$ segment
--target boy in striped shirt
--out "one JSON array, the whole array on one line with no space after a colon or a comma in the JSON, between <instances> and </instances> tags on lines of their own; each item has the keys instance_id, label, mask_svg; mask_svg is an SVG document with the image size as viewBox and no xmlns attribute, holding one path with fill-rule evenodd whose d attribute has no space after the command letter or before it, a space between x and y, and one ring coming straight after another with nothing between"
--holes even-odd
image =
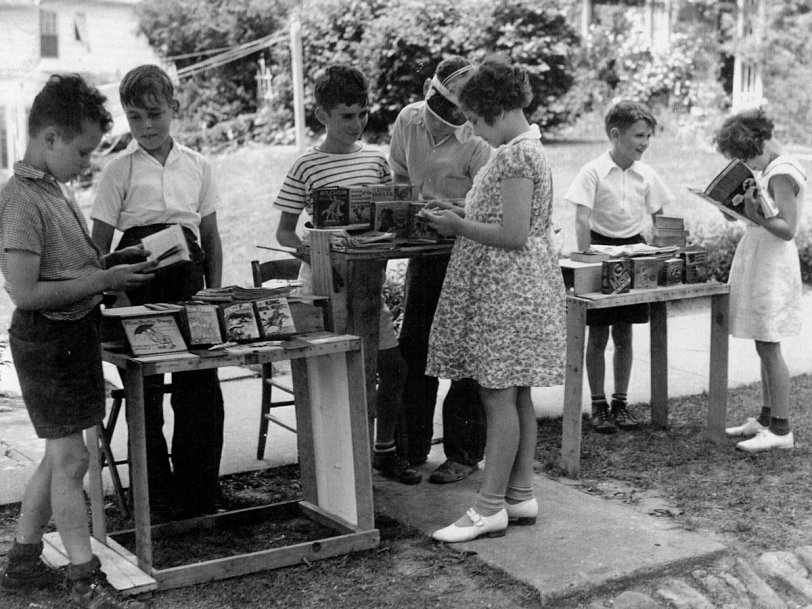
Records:
<instances>
[{"instance_id":1,"label":"boy in striped shirt","mask_svg":"<svg viewBox=\"0 0 812 609\"><path fill-rule=\"evenodd\" d=\"M368 81L362 73L351 66L336 64L328 67L315 82L316 117L325 127L326 134L322 142L303 154L288 172L273 207L282 212L275 235L279 245L296 248L303 243L296 230L302 210L312 215L314 189L332 186L366 186L390 183L391 179L387 158L381 151L367 147L360 139L368 120ZM418 484L422 477L395 450L395 429L401 407L406 368L398 347L398 342L388 309L383 305L381 309L378 360L379 383L377 401L377 415L373 467L385 476L405 484ZM311 285L309 265L303 264L300 277L306 290Z\"/></svg>"}]
</instances>

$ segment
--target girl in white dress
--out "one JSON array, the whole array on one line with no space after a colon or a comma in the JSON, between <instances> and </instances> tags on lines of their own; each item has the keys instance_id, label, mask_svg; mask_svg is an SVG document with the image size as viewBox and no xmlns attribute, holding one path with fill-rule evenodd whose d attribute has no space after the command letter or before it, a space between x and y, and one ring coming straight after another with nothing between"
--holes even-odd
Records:
<instances>
[{"instance_id":1,"label":"girl in white dress","mask_svg":"<svg viewBox=\"0 0 812 609\"><path fill-rule=\"evenodd\" d=\"M737 158L745 162L758 177L758 187L750 190L745 199L747 216L753 221L736 249L730 272L730 334L737 337L753 339L761 362L763 405L760 417L750 418L742 425L725 429L728 436L754 436L737 444L738 449L754 452L777 448L790 449L794 447L794 440L789 421L789 373L779 345L782 338L797 335L801 328L801 274L795 236L805 189L806 176L797 161L783 154L772 136L774 124L762 110L750 110L730 117L724 122L715 138L717 149L730 159ZM775 217L765 218L759 202L762 197L771 199L779 211Z\"/></svg>"}]
</instances>

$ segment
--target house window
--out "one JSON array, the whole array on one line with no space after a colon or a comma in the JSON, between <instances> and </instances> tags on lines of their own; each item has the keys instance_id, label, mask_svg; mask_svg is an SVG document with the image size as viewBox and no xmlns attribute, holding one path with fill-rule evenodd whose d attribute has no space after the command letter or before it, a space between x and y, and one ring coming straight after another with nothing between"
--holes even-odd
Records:
<instances>
[{"instance_id":1,"label":"house window","mask_svg":"<svg viewBox=\"0 0 812 609\"><path fill-rule=\"evenodd\" d=\"M40 10L40 32L41 54L41 58L58 58L58 44L57 15L55 11Z\"/></svg>"},{"instance_id":2,"label":"house window","mask_svg":"<svg viewBox=\"0 0 812 609\"><path fill-rule=\"evenodd\" d=\"M0 169L6 169L9 167L8 148L8 144L7 140L8 132L6 126L6 108L0 105Z\"/></svg>"}]
</instances>

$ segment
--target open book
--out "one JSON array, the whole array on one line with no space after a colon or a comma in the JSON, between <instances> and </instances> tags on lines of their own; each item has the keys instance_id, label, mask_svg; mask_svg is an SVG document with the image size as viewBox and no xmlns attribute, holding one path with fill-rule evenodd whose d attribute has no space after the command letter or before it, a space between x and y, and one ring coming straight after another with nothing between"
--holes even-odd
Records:
<instances>
[{"instance_id":1,"label":"open book","mask_svg":"<svg viewBox=\"0 0 812 609\"><path fill-rule=\"evenodd\" d=\"M167 228L142 238L143 247L151 253L147 260L152 261L156 260L159 262L156 271L184 261L191 261L188 245L182 227L176 224Z\"/></svg>"},{"instance_id":2,"label":"open book","mask_svg":"<svg viewBox=\"0 0 812 609\"><path fill-rule=\"evenodd\" d=\"M749 167L742 160L734 159L718 174L704 190L689 187L690 191L708 201L730 217L743 221L749 224L754 224L746 215L744 201L747 191L758 186L756 179ZM767 193L761 191L759 198L762 212L766 218L772 218L778 214L778 210L774 203Z\"/></svg>"}]
</instances>

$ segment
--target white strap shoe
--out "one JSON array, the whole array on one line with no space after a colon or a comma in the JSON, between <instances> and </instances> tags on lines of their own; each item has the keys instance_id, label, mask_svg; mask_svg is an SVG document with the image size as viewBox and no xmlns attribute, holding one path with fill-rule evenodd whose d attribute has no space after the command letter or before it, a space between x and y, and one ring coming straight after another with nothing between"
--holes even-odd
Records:
<instances>
[{"instance_id":1,"label":"white strap shoe","mask_svg":"<svg viewBox=\"0 0 812 609\"><path fill-rule=\"evenodd\" d=\"M756 418L751 417L742 425L734 427L726 428L725 432L727 436L752 436L768 428L761 425Z\"/></svg>"},{"instance_id":2,"label":"white strap shoe","mask_svg":"<svg viewBox=\"0 0 812 609\"><path fill-rule=\"evenodd\" d=\"M794 437L792 431L785 435L777 435L765 428L754 437L748 440L739 442L735 448L748 452L755 452L764 451L776 448L781 449L790 449L794 448Z\"/></svg>"},{"instance_id":3,"label":"white strap shoe","mask_svg":"<svg viewBox=\"0 0 812 609\"><path fill-rule=\"evenodd\" d=\"M472 508L468 508L466 514L473 524L469 526L459 526L453 524L434 532L432 536L435 540L450 543L455 543L469 541L481 536L490 537L499 537L504 536L508 525L508 513L504 508L492 516L482 516Z\"/></svg>"},{"instance_id":4,"label":"white strap shoe","mask_svg":"<svg viewBox=\"0 0 812 609\"><path fill-rule=\"evenodd\" d=\"M538 503L536 497L516 504L506 503L506 509L508 517L508 521L510 525L532 525L536 523L538 512Z\"/></svg>"}]
</instances>

